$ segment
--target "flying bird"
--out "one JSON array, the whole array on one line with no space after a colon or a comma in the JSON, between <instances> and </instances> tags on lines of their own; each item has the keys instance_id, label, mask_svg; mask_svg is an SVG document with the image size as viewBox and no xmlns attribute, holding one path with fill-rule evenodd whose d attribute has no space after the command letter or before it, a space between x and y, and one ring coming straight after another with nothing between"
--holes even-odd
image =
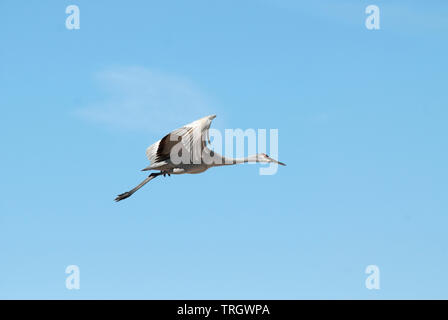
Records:
<instances>
[{"instance_id":1,"label":"flying bird","mask_svg":"<svg viewBox=\"0 0 448 320\"><path fill-rule=\"evenodd\" d=\"M211 115L202 118L173 131L147 148L146 155L151 164L141 171L148 171L153 170L159 172L153 172L149 176L133 189L119 195L115 199L117 202L127 198L153 179L161 175L165 176L173 174L195 174L203 172L212 167L231 165L250 162L269 163L276 163L285 166L285 164L269 157L266 153L261 153L242 158L229 158L214 152L207 147L207 140L210 145L209 134L209 129L212 121L217 115Z\"/></svg>"}]
</instances>

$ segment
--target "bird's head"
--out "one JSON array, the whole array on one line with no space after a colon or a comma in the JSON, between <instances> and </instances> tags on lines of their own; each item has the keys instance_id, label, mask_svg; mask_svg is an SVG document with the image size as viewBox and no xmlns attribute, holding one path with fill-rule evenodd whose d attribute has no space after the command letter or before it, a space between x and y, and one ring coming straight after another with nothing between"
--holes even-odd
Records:
<instances>
[{"instance_id":1,"label":"bird's head","mask_svg":"<svg viewBox=\"0 0 448 320\"><path fill-rule=\"evenodd\" d=\"M258 162L271 163L276 163L283 166L285 166L287 165L274 159L269 157L267 154L263 153L259 153L258 155L257 153L257 160Z\"/></svg>"}]
</instances>

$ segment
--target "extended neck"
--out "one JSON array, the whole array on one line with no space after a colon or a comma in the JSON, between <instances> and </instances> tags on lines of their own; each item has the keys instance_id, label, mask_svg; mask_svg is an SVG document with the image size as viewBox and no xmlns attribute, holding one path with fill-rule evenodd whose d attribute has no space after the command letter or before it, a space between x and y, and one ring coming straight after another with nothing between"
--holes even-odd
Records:
<instances>
[{"instance_id":1,"label":"extended neck","mask_svg":"<svg viewBox=\"0 0 448 320\"><path fill-rule=\"evenodd\" d=\"M257 155L251 155L251 156L239 158L230 158L223 156L221 156L222 160L221 164L217 164L220 165L232 165L245 163L252 162L258 162L258 160Z\"/></svg>"}]
</instances>

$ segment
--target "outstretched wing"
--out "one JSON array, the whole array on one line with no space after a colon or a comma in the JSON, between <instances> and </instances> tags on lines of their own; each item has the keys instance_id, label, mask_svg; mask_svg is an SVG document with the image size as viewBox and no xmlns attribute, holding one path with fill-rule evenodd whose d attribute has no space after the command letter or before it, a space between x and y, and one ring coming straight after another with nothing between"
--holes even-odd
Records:
<instances>
[{"instance_id":1,"label":"outstretched wing","mask_svg":"<svg viewBox=\"0 0 448 320\"><path fill-rule=\"evenodd\" d=\"M212 120L217 116L211 115L200 119L193 122L173 131L146 149L146 156L151 163L149 167L152 167L156 164L166 162L170 159L170 154L173 147L180 142L183 146L183 149L189 153L190 160L196 159L201 156L203 150L206 146L207 141L209 141L209 130Z\"/></svg>"}]
</instances>

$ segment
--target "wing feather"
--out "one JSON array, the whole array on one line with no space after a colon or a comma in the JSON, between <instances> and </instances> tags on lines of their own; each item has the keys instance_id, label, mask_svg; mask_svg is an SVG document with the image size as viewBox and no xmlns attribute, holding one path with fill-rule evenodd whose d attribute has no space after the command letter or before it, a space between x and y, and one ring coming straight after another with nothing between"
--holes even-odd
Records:
<instances>
[{"instance_id":1,"label":"wing feather","mask_svg":"<svg viewBox=\"0 0 448 320\"><path fill-rule=\"evenodd\" d=\"M150 167L151 167L161 162L168 162L172 148L179 142L183 144L183 148L190 154L190 160L197 159L202 156L202 151L206 146L208 140L209 142L209 129L214 116L208 116L193 122L173 131L165 136L160 140L156 142L147 148L146 153L147 158L151 162Z\"/></svg>"}]
</instances>

